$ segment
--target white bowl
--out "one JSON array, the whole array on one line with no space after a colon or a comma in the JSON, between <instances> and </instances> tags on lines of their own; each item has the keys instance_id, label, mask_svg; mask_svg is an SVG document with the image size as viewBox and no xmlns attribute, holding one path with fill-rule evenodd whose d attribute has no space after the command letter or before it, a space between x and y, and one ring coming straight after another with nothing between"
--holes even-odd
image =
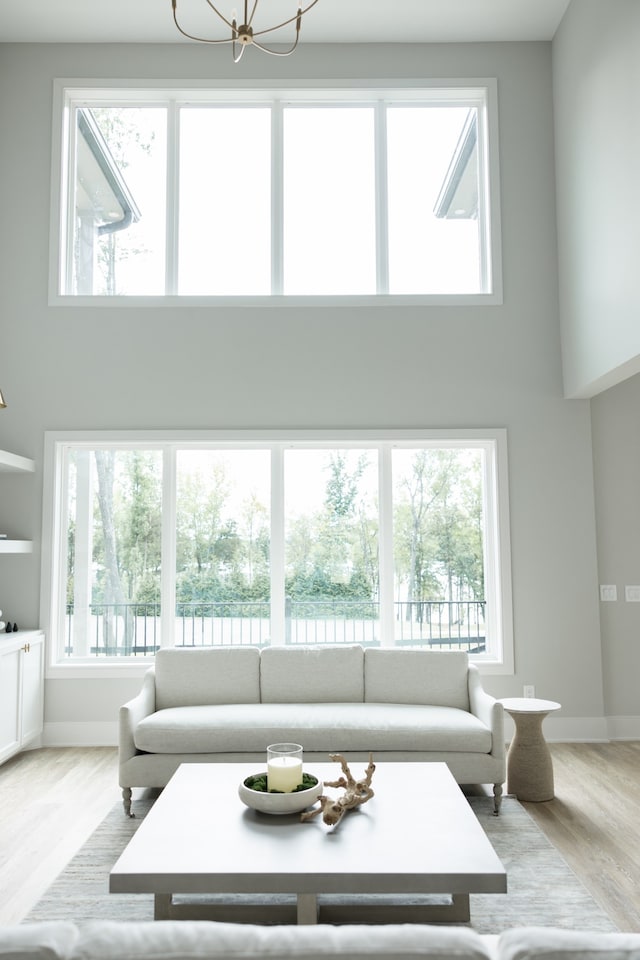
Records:
<instances>
[{"instance_id":1,"label":"white bowl","mask_svg":"<svg viewBox=\"0 0 640 960\"><path fill-rule=\"evenodd\" d=\"M257 791L246 786L244 781L239 785L238 794L242 802L250 808L261 812L276 815L281 815L299 812L314 804L323 791L323 783L319 779L317 784L305 790L296 791L291 793L272 793Z\"/></svg>"}]
</instances>

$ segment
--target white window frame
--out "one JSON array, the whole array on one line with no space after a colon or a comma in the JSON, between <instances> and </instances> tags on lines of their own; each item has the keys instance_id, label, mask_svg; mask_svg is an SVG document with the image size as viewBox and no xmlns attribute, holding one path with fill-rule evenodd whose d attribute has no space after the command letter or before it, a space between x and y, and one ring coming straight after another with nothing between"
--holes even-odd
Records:
<instances>
[{"instance_id":1,"label":"white window frame","mask_svg":"<svg viewBox=\"0 0 640 960\"><path fill-rule=\"evenodd\" d=\"M315 82L280 82L277 88L254 80L230 88L189 81L107 81L58 79L54 80L52 180L50 226L49 305L56 306L100 307L253 306L288 307L349 305L353 306L498 305L502 303L502 272L497 81L493 78L442 79ZM69 212L69 144L74 124L70 122L70 104L89 104L97 102L162 103L169 105L168 129L175 125L175 105L187 103L230 102L263 103L267 101L352 104L367 101L410 103L436 97L441 103L472 103L478 107L478 147L481 215L477 220L483 228L480 245L484 292L469 294L399 294L303 296L278 294L277 277L270 296L190 296L173 293L176 281L175 184L177 161L169 145L167 157L167 179L169 186L167 221L167 291L164 296L78 296L65 293ZM386 284L385 258L379 248L387 242L383 179L384 158L378 142L375 161L379 172L376 205L378 224L378 286ZM275 261L282 248L282 227L279 217L274 217L271 231ZM272 176L275 184L281 176L280 161L277 157Z\"/></svg>"},{"instance_id":2,"label":"white window frame","mask_svg":"<svg viewBox=\"0 0 640 960\"><path fill-rule=\"evenodd\" d=\"M75 431L46 433L44 457L41 625L48 639L47 677L107 677L140 676L148 667L153 658L82 662L64 661L59 648L64 642L64 605L60 584L66 580L66 482L65 451L70 447L93 449L115 445L126 449L163 449L165 468L163 495L173 501L163 512L163 590L172 578L171 558L175 558L175 524L171 523L175 512L175 459L178 448L195 446L239 449L243 447L269 446L277 453L272 458L272 529L284 528L283 499L276 493L282 486L284 451L288 448L378 448L381 489L390 491L386 503L381 496L379 534L381 565L380 631L383 641L393 623L393 559L387 545L392 531L390 483L392 449L420 445L436 447L473 447L485 449L485 556L484 561L485 597L493 600L487 604L487 635L495 638L487 655L472 657L484 674L513 674L514 666L507 447L507 435L504 429L467 430L251 431ZM285 636L275 606L271 628L274 636ZM273 542L272 559L282 558L283 544ZM161 645L170 645L173 641L163 635Z\"/></svg>"}]
</instances>

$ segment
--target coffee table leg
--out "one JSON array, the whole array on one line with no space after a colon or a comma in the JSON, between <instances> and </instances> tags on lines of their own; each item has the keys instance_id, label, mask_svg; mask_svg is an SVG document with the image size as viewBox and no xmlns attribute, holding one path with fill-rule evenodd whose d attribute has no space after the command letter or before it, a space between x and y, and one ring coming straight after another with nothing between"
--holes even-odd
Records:
<instances>
[{"instance_id":1,"label":"coffee table leg","mask_svg":"<svg viewBox=\"0 0 640 960\"><path fill-rule=\"evenodd\" d=\"M170 919L171 912L172 894L155 894L154 899L154 920L166 920Z\"/></svg>"},{"instance_id":2,"label":"coffee table leg","mask_svg":"<svg viewBox=\"0 0 640 960\"><path fill-rule=\"evenodd\" d=\"M452 894L451 918L451 922L468 922L470 919L470 899L468 894Z\"/></svg>"},{"instance_id":3,"label":"coffee table leg","mask_svg":"<svg viewBox=\"0 0 640 960\"><path fill-rule=\"evenodd\" d=\"M318 924L318 907L316 894L297 894L297 924Z\"/></svg>"},{"instance_id":4,"label":"coffee table leg","mask_svg":"<svg viewBox=\"0 0 640 960\"><path fill-rule=\"evenodd\" d=\"M428 904L424 906L386 906L381 908L370 903L358 906L335 905L328 903L323 906L323 917L328 923L371 922L405 923L412 922L431 922L462 923L470 921L470 898L468 894L459 893L451 895L451 904ZM232 923L228 905L210 906L208 911L206 905L180 902L174 905L172 894L154 894L154 920L159 921L173 919L222 919ZM297 894L296 920L298 925L314 925L319 923L319 911L317 894ZM271 922L273 916L270 912L273 908L248 907L238 907L243 915L236 914L236 919L256 923ZM293 918L289 912L287 923Z\"/></svg>"}]
</instances>

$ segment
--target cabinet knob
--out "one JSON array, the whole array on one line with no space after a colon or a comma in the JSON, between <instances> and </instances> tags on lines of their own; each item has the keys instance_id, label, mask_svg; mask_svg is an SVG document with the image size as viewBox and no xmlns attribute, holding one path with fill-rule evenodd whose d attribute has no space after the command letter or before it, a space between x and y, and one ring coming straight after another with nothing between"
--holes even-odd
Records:
<instances>
[{"instance_id":1,"label":"cabinet knob","mask_svg":"<svg viewBox=\"0 0 640 960\"><path fill-rule=\"evenodd\" d=\"M24 644L22 648L21 648L23 652L27 653L30 652L30 645L31 644L27 643L25 644Z\"/></svg>"}]
</instances>

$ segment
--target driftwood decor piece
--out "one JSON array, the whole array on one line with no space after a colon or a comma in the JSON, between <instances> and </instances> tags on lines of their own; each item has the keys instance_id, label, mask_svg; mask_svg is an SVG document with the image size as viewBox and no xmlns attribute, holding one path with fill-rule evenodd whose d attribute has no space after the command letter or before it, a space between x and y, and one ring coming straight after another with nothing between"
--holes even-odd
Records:
<instances>
[{"instance_id":1,"label":"driftwood decor piece","mask_svg":"<svg viewBox=\"0 0 640 960\"><path fill-rule=\"evenodd\" d=\"M344 788L344 794L337 798L321 795L318 799L319 807L301 813L301 821L308 821L322 813L323 822L331 827L338 824L345 813L358 807L365 803L375 795L371 786L371 782L375 768L371 752L368 765L365 771L365 776L359 780L355 780L344 757L340 754L330 754L330 759L340 763L343 774L339 779L332 781L324 781L324 786L329 787Z\"/></svg>"}]
</instances>

